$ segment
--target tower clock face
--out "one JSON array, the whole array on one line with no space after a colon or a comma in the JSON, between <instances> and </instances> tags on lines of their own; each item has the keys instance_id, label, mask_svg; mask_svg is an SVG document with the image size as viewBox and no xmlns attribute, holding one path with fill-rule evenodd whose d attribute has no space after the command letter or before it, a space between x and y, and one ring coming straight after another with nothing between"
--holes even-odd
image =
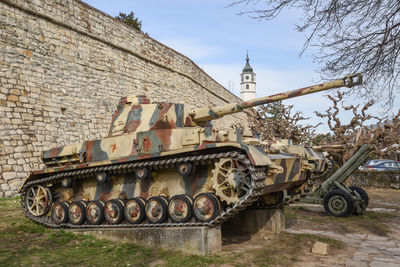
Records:
<instances>
[{"instance_id":1,"label":"tower clock face","mask_svg":"<svg viewBox=\"0 0 400 267\"><path fill-rule=\"evenodd\" d=\"M246 80L249 80L250 77L247 75L245 76Z\"/></svg>"}]
</instances>

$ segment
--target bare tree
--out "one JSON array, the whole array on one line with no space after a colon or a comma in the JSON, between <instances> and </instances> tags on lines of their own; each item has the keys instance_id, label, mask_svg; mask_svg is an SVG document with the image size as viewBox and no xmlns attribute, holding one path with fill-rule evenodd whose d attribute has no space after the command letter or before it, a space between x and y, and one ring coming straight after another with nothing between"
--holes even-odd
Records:
<instances>
[{"instance_id":1,"label":"bare tree","mask_svg":"<svg viewBox=\"0 0 400 267\"><path fill-rule=\"evenodd\" d=\"M267 105L263 105L259 107L251 114L248 113L249 123L250 128L258 133L261 140L271 140L276 138L289 139L296 143L305 143L313 137L316 126L307 125L303 125L300 123L309 118L303 117L302 113L298 111L293 113L292 109L293 105L286 106L280 102L276 102Z\"/></svg>"},{"instance_id":2,"label":"bare tree","mask_svg":"<svg viewBox=\"0 0 400 267\"><path fill-rule=\"evenodd\" d=\"M372 100L362 106L346 105L343 104L343 93L337 91L336 96L329 95L328 98L333 102L333 106L328 108L324 113L315 112L318 117L327 119L327 123L333 134L329 136L329 141L326 143L335 144L351 144L348 148L338 151L343 162L350 158L363 144L369 144L372 149L372 155L375 157L387 157L399 150L398 144L400 143L400 110L396 115L391 118L380 118L367 113L368 109L375 104ZM353 116L349 123L345 124L341 122L340 115L341 111L351 111ZM375 119L377 123L370 126L365 125L370 123Z\"/></svg>"},{"instance_id":3,"label":"bare tree","mask_svg":"<svg viewBox=\"0 0 400 267\"><path fill-rule=\"evenodd\" d=\"M392 106L395 93L400 91L400 0L370 0L344 1L330 0L326 1L312 0L266 0L261 3L257 0L236 0L231 5L243 5L245 10L239 14L246 14L253 18L261 20L269 20L273 19L286 9L294 8L303 11L302 23L296 25L298 31L305 32L307 37L301 54L310 46L316 47L317 51L314 55L314 60L320 64L320 72L326 79L349 73L363 73L365 82L362 90L356 92L354 88L350 91L368 99L379 99Z\"/></svg>"}]
</instances>

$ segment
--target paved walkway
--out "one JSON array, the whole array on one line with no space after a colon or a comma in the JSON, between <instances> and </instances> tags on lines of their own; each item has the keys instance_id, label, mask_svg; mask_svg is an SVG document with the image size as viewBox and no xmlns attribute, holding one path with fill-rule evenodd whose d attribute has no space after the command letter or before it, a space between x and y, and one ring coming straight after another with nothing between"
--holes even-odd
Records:
<instances>
[{"instance_id":1,"label":"paved walkway","mask_svg":"<svg viewBox=\"0 0 400 267\"><path fill-rule=\"evenodd\" d=\"M336 266L361 267L400 267L400 221L399 224L393 224L387 225L391 230L390 236L385 237L368 234L340 234L328 231L308 230L306 229L296 230L288 228L285 232L297 234L300 233L314 234L329 237L338 240L340 240L346 244L357 248L352 257L353 258L348 259L345 265L340 264ZM392 208L378 208L366 209L377 212L399 212L399 207L397 206ZM308 207L314 210L324 209L320 205L306 204L302 203L298 206Z\"/></svg>"},{"instance_id":2,"label":"paved walkway","mask_svg":"<svg viewBox=\"0 0 400 267\"><path fill-rule=\"evenodd\" d=\"M347 261L345 266L364 267L400 267L400 228L399 226L398 238L390 237L384 237L366 234L346 234L344 235L326 231L306 230L299 230L287 229L286 232L290 233L299 234L299 233L314 234L329 237L343 242L349 245L353 246L357 249L352 258Z\"/></svg>"}]
</instances>

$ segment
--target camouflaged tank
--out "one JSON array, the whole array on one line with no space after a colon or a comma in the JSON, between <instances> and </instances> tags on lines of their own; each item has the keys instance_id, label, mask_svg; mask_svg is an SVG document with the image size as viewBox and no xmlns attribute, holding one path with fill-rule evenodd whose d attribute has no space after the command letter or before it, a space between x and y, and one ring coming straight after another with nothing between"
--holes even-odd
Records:
<instances>
[{"instance_id":1,"label":"camouflaged tank","mask_svg":"<svg viewBox=\"0 0 400 267\"><path fill-rule=\"evenodd\" d=\"M189 109L184 104L166 103L152 103L146 96L122 97L112 120L108 136L106 138L55 148L44 152L43 159L46 169L31 172L24 182L20 190L22 208L25 215L36 222L51 227L85 228L100 227L196 226L201 225L215 226L230 218L240 211L259 203L275 203L283 190L294 192L308 180L301 162L301 157L291 155L277 154L275 158L266 154L259 141L248 130L242 131L236 129L220 131L212 127L211 121L225 115L240 112L244 109L332 88L345 86L350 87L361 83L361 75L350 75L339 80L239 103L234 103L208 108Z\"/></svg>"}]
</instances>

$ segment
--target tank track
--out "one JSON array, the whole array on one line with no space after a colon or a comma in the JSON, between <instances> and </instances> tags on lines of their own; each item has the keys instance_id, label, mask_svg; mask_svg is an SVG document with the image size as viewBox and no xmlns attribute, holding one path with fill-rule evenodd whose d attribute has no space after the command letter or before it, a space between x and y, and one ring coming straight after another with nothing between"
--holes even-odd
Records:
<instances>
[{"instance_id":1,"label":"tank track","mask_svg":"<svg viewBox=\"0 0 400 267\"><path fill-rule=\"evenodd\" d=\"M94 167L80 170L69 171L55 174L48 177L35 180L27 183L22 187L21 194L21 205L24 215L29 219L44 226L52 228L69 228L82 229L105 228L133 228L156 227L162 227L203 226L214 227L221 224L255 202L262 194L262 190L264 186L264 180L268 174L265 167L258 167L252 166L246 155L236 151L232 152L218 153L204 155L172 158L159 160L120 164L116 164L109 166ZM56 224L52 221L51 217L46 215L39 217L35 216L30 213L25 205L24 197L27 191L30 186L39 184L44 186L60 182L63 177L73 177L73 179L82 179L91 177L97 172L106 171L112 174L124 173L128 173L139 167L148 167L155 169L167 168L178 163L185 162L191 162L201 164L206 164L211 161L215 161L221 158L232 158L244 161L249 167L251 179L251 188L247 194L235 204L224 211L213 220L205 223L201 222L173 223L167 222L154 224L150 223L134 224L129 224L125 223L114 225L104 223L99 225L88 225L90 224L75 225L70 223Z\"/></svg>"}]
</instances>

